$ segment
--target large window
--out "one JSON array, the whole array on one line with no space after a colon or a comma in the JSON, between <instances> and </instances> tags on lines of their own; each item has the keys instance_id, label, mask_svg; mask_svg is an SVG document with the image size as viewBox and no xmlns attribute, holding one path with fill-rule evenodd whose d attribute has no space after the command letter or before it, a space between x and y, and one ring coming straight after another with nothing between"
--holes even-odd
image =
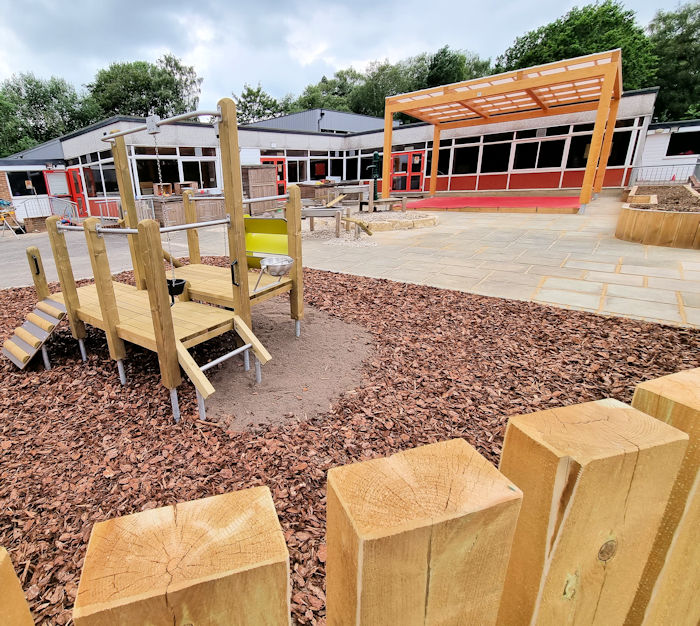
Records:
<instances>
[{"instance_id":1,"label":"large window","mask_svg":"<svg viewBox=\"0 0 700 626\"><path fill-rule=\"evenodd\" d=\"M95 197L103 194L103 188L101 174L99 165L95 164L93 165L82 167L83 172L83 176L85 183L85 190L89 198L90 197Z\"/></svg>"},{"instance_id":2,"label":"large window","mask_svg":"<svg viewBox=\"0 0 700 626\"><path fill-rule=\"evenodd\" d=\"M524 143L516 144L515 149L514 163L513 165L514 169L533 169L536 167L539 142L534 142L530 143Z\"/></svg>"},{"instance_id":3,"label":"large window","mask_svg":"<svg viewBox=\"0 0 700 626\"><path fill-rule=\"evenodd\" d=\"M572 136L567 161L567 168L585 168L586 166L588 155L590 149L591 139L591 135Z\"/></svg>"},{"instance_id":4,"label":"large window","mask_svg":"<svg viewBox=\"0 0 700 626\"><path fill-rule=\"evenodd\" d=\"M454 148L452 174L472 174L477 172L479 150L479 146L471 146L469 147L464 147Z\"/></svg>"},{"instance_id":5,"label":"large window","mask_svg":"<svg viewBox=\"0 0 700 626\"><path fill-rule=\"evenodd\" d=\"M438 168L438 176L447 175L449 174L450 160L450 149L439 149ZM426 174L430 175L432 164L432 150L427 150L426 169Z\"/></svg>"},{"instance_id":6,"label":"large window","mask_svg":"<svg viewBox=\"0 0 700 626\"><path fill-rule=\"evenodd\" d=\"M689 155L700 154L700 131L693 131L695 132L673 133L671 134L666 155L670 156Z\"/></svg>"},{"instance_id":7,"label":"large window","mask_svg":"<svg viewBox=\"0 0 700 626\"><path fill-rule=\"evenodd\" d=\"M333 158L330 162L331 166L330 175L334 177L343 177L343 159Z\"/></svg>"},{"instance_id":8,"label":"large window","mask_svg":"<svg viewBox=\"0 0 700 626\"><path fill-rule=\"evenodd\" d=\"M137 171L141 193L146 194L153 194L153 184L158 183L159 179L157 164L156 159L136 159ZM178 170L177 161L173 159L160 159L162 177L163 183L173 183L180 182Z\"/></svg>"},{"instance_id":9,"label":"large window","mask_svg":"<svg viewBox=\"0 0 700 626\"><path fill-rule=\"evenodd\" d=\"M287 160L287 172L288 182L293 183L307 181L306 170L306 161Z\"/></svg>"},{"instance_id":10,"label":"large window","mask_svg":"<svg viewBox=\"0 0 700 626\"><path fill-rule=\"evenodd\" d=\"M357 157L353 156L346 159L346 176L345 176L347 180L358 180L358 161Z\"/></svg>"},{"instance_id":11,"label":"large window","mask_svg":"<svg viewBox=\"0 0 700 626\"><path fill-rule=\"evenodd\" d=\"M21 171L19 172L7 172L11 192L13 196L43 195L47 194L47 191L43 174L41 171Z\"/></svg>"},{"instance_id":12,"label":"large window","mask_svg":"<svg viewBox=\"0 0 700 626\"><path fill-rule=\"evenodd\" d=\"M545 141L541 142L538 159L537 168L559 168L561 167L564 148L565 144L565 140L555 140L553 141Z\"/></svg>"},{"instance_id":13,"label":"large window","mask_svg":"<svg viewBox=\"0 0 700 626\"><path fill-rule=\"evenodd\" d=\"M328 174L328 163L327 159L320 160L316 160L312 159L310 163L311 171L311 180L322 180L326 178Z\"/></svg>"},{"instance_id":14,"label":"large window","mask_svg":"<svg viewBox=\"0 0 700 626\"><path fill-rule=\"evenodd\" d=\"M511 147L511 143L503 144L491 144L483 146L481 169L481 173L504 172L508 171L509 160Z\"/></svg>"},{"instance_id":15,"label":"large window","mask_svg":"<svg viewBox=\"0 0 700 626\"><path fill-rule=\"evenodd\" d=\"M631 130L622 132L614 132L613 137L611 151L608 162L608 166L618 166L625 165L626 158L632 134Z\"/></svg>"}]
</instances>

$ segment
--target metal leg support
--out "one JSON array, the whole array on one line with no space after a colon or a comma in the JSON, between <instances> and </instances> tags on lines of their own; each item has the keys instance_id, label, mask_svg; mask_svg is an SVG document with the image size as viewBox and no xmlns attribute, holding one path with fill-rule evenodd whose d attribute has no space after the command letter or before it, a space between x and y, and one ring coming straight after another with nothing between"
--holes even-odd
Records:
<instances>
[{"instance_id":1,"label":"metal leg support","mask_svg":"<svg viewBox=\"0 0 700 626\"><path fill-rule=\"evenodd\" d=\"M119 375L120 381L122 385L126 385L126 377L123 362L120 358L118 361L117 359L117 364Z\"/></svg>"},{"instance_id":2,"label":"metal leg support","mask_svg":"<svg viewBox=\"0 0 700 626\"><path fill-rule=\"evenodd\" d=\"M246 372L250 370L250 361L249 350L245 350L243 353L244 369Z\"/></svg>"},{"instance_id":3,"label":"metal leg support","mask_svg":"<svg viewBox=\"0 0 700 626\"><path fill-rule=\"evenodd\" d=\"M84 341L83 339L78 339L79 347L82 361L85 362L87 361L87 357L86 352Z\"/></svg>"},{"instance_id":4,"label":"metal leg support","mask_svg":"<svg viewBox=\"0 0 700 626\"><path fill-rule=\"evenodd\" d=\"M255 378L256 384L260 384L262 380L261 368L261 364L257 356L254 356L255 372Z\"/></svg>"},{"instance_id":5,"label":"metal leg support","mask_svg":"<svg viewBox=\"0 0 700 626\"><path fill-rule=\"evenodd\" d=\"M300 320L295 320L295 337L299 338L301 333L301 324Z\"/></svg>"},{"instance_id":6,"label":"metal leg support","mask_svg":"<svg viewBox=\"0 0 700 626\"><path fill-rule=\"evenodd\" d=\"M178 398L177 390L177 388L170 389L170 396L173 415L175 423L178 423L180 420L180 412Z\"/></svg>"},{"instance_id":7,"label":"metal leg support","mask_svg":"<svg viewBox=\"0 0 700 626\"><path fill-rule=\"evenodd\" d=\"M46 347L42 344L41 351L45 369L50 370L51 369L51 365L49 360L48 353Z\"/></svg>"},{"instance_id":8,"label":"metal leg support","mask_svg":"<svg viewBox=\"0 0 700 626\"><path fill-rule=\"evenodd\" d=\"M197 389L196 393L197 401L199 412L199 416L201 420L206 420L206 410L205 405L204 398Z\"/></svg>"}]
</instances>

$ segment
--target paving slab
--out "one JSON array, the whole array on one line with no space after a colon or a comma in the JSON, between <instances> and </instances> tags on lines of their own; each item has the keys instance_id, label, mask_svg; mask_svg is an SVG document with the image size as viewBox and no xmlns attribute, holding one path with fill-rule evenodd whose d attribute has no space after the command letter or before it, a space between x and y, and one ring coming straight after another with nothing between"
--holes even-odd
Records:
<instances>
[{"instance_id":1,"label":"paving slab","mask_svg":"<svg viewBox=\"0 0 700 626\"><path fill-rule=\"evenodd\" d=\"M538 302L549 304L557 304L569 308L583 309L590 311L597 311L600 303L600 296L598 295L554 289L539 289L533 299Z\"/></svg>"},{"instance_id":2,"label":"paving slab","mask_svg":"<svg viewBox=\"0 0 700 626\"><path fill-rule=\"evenodd\" d=\"M604 284L601 282L554 277L546 277L541 286L542 289L549 290L560 290L571 291L589 294L601 295L603 290Z\"/></svg>"},{"instance_id":3,"label":"paving slab","mask_svg":"<svg viewBox=\"0 0 700 626\"><path fill-rule=\"evenodd\" d=\"M610 297L606 296L602 305L601 311L624 316L628 316L647 319L669 321L680 324L684 322L677 305L667 304L656 302L644 301L630 298Z\"/></svg>"},{"instance_id":4,"label":"paving slab","mask_svg":"<svg viewBox=\"0 0 700 626\"><path fill-rule=\"evenodd\" d=\"M673 291L644 287L614 284L608 284L606 292L606 297L617 297L661 303L671 304L677 306L678 302L678 295Z\"/></svg>"}]
</instances>

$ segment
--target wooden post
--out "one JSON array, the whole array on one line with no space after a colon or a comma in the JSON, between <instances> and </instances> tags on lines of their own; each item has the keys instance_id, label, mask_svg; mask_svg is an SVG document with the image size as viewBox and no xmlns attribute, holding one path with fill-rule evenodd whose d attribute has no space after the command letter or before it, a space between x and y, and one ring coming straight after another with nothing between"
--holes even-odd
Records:
<instances>
[{"instance_id":1,"label":"wooden post","mask_svg":"<svg viewBox=\"0 0 700 626\"><path fill-rule=\"evenodd\" d=\"M137 228L138 219L132 182L129 167L128 158L124 135L114 139L112 149L118 186L124 217L128 228ZM132 234L127 236L134 271L135 283L138 289L145 289L144 271L142 265L142 255L138 238Z\"/></svg>"},{"instance_id":2,"label":"wooden post","mask_svg":"<svg viewBox=\"0 0 700 626\"><path fill-rule=\"evenodd\" d=\"M196 229L186 230L190 264L201 264L201 260L198 231ZM185 190L183 194L183 203L185 219L186 223L197 223L196 208L192 190Z\"/></svg>"},{"instance_id":3,"label":"wooden post","mask_svg":"<svg viewBox=\"0 0 700 626\"><path fill-rule=\"evenodd\" d=\"M375 183L374 179L370 179L369 184L368 211L370 214L374 212L374 199Z\"/></svg>"},{"instance_id":4,"label":"wooden post","mask_svg":"<svg viewBox=\"0 0 700 626\"><path fill-rule=\"evenodd\" d=\"M296 320L301 320L304 316L303 287L302 245L301 226L301 193L298 185L289 185L288 189L289 197L286 208L286 216L288 243L288 254L294 261L291 272L293 284L290 296L291 317Z\"/></svg>"},{"instance_id":5,"label":"wooden post","mask_svg":"<svg viewBox=\"0 0 700 626\"><path fill-rule=\"evenodd\" d=\"M632 404L636 408L688 434L690 441L650 554L632 607L627 617L626 624L656 624L695 625L700 622L700 597L697 592L700 581L700 542L697 534L700 523L700 368L683 371L639 384L636 388Z\"/></svg>"},{"instance_id":6,"label":"wooden post","mask_svg":"<svg viewBox=\"0 0 700 626\"><path fill-rule=\"evenodd\" d=\"M100 222L99 218L92 217L85 220L83 224L99 303L103 319L104 329L111 359L118 360L125 358L125 348L123 340L118 336L117 329L120 320L104 238L98 235L96 228Z\"/></svg>"},{"instance_id":7,"label":"wooden post","mask_svg":"<svg viewBox=\"0 0 700 626\"><path fill-rule=\"evenodd\" d=\"M439 161L440 131L440 127L436 124L434 127L432 151L431 163L430 180L429 193L430 197L435 196L437 189L438 163Z\"/></svg>"},{"instance_id":8,"label":"wooden post","mask_svg":"<svg viewBox=\"0 0 700 626\"><path fill-rule=\"evenodd\" d=\"M160 236L159 224L154 220L142 220L138 226L139 233L138 237L142 247L143 265L150 305L162 383L167 389L174 389L181 383L181 377L177 352L176 341L164 266L161 257L162 244Z\"/></svg>"},{"instance_id":9,"label":"wooden post","mask_svg":"<svg viewBox=\"0 0 700 626\"><path fill-rule=\"evenodd\" d=\"M31 246L26 249L26 253L36 292L38 301L41 301L49 297L50 294L47 280L40 252L36 246Z\"/></svg>"},{"instance_id":10,"label":"wooden post","mask_svg":"<svg viewBox=\"0 0 700 626\"><path fill-rule=\"evenodd\" d=\"M80 307L76 284L68 252L64 233L58 231L57 227L60 220L59 216L50 216L46 221L49 239L53 254L68 320L72 335L76 339L84 339L86 335L85 325L78 317L77 311Z\"/></svg>"},{"instance_id":11,"label":"wooden post","mask_svg":"<svg viewBox=\"0 0 700 626\"><path fill-rule=\"evenodd\" d=\"M603 182L605 179L605 171L608 166L608 161L612 147L613 136L615 133L615 123L617 120L617 111L620 106L620 98L615 98L610 104L610 111L608 114L608 120L605 126L605 138L603 141L603 145L600 151L600 160L595 176L595 180L593 184L593 192L598 193L603 187Z\"/></svg>"},{"instance_id":12,"label":"wooden post","mask_svg":"<svg viewBox=\"0 0 700 626\"><path fill-rule=\"evenodd\" d=\"M587 204L591 201L594 182L606 130L606 125L608 120L615 80L617 68L613 66L612 70L607 72L603 81L595 123L588 156L587 163L580 195L580 204Z\"/></svg>"},{"instance_id":13,"label":"wooden post","mask_svg":"<svg viewBox=\"0 0 700 626\"><path fill-rule=\"evenodd\" d=\"M236 282L232 284L234 310L248 326L252 327L246 247L242 183L235 103L229 98L223 98L217 103L222 115L218 128L219 134L225 204L230 220L228 231L229 243L229 252L231 263L235 263Z\"/></svg>"},{"instance_id":14,"label":"wooden post","mask_svg":"<svg viewBox=\"0 0 700 626\"><path fill-rule=\"evenodd\" d=\"M289 624L289 557L269 489L264 486L149 510L97 523L93 527L81 576L73 615L76 626L102 626L108 624L240 624L280 626Z\"/></svg>"},{"instance_id":15,"label":"wooden post","mask_svg":"<svg viewBox=\"0 0 700 626\"><path fill-rule=\"evenodd\" d=\"M512 539L522 494L473 448L460 438L410 450L388 457L331 469L328 474L327 563L327 617L329 625L362 624L430 625L495 624Z\"/></svg>"},{"instance_id":16,"label":"wooden post","mask_svg":"<svg viewBox=\"0 0 700 626\"><path fill-rule=\"evenodd\" d=\"M510 418L499 470L523 491L523 504L516 531L498 623L511 625L544 624L622 624L631 604L687 443L687 435L617 400L602 400Z\"/></svg>"},{"instance_id":17,"label":"wooden post","mask_svg":"<svg viewBox=\"0 0 700 626\"><path fill-rule=\"evenodd\" d=\"M392 143L393 121L393 114L385 104L384 148L383 149L382 176L382 198L386 198L390 197L391 185Z\"/></svg>"},{"instance_id":18,"label":"wooden post","mask_svg":"<svg viewBox=\"0 0 700 626\"><path fill-rule=\"evenodd\" d=\"M5 624L15 626L33 626L34 624L32 617L19 580L14 569L8 553L5 548L0 547L0 624Z\"/></svg>"}]
</instances>

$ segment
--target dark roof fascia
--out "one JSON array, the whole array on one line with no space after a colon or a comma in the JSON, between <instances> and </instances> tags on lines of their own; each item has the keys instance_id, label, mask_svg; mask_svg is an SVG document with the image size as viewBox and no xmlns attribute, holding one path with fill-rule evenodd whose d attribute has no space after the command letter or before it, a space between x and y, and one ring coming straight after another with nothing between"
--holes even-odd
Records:
<instances>
[{"instance_id":1,"label":"dark roof fascia","mask_svg":"<svg viewBox=\"0 0 700 626\"><path fill-rule=\"evenodd\" d=\"M667 122L657 122L649 124L649 130L664 128L681 127L685 127L700 126L700 119L696 119L692 120L673 121Z\"/></svg>"}]
</instances>

